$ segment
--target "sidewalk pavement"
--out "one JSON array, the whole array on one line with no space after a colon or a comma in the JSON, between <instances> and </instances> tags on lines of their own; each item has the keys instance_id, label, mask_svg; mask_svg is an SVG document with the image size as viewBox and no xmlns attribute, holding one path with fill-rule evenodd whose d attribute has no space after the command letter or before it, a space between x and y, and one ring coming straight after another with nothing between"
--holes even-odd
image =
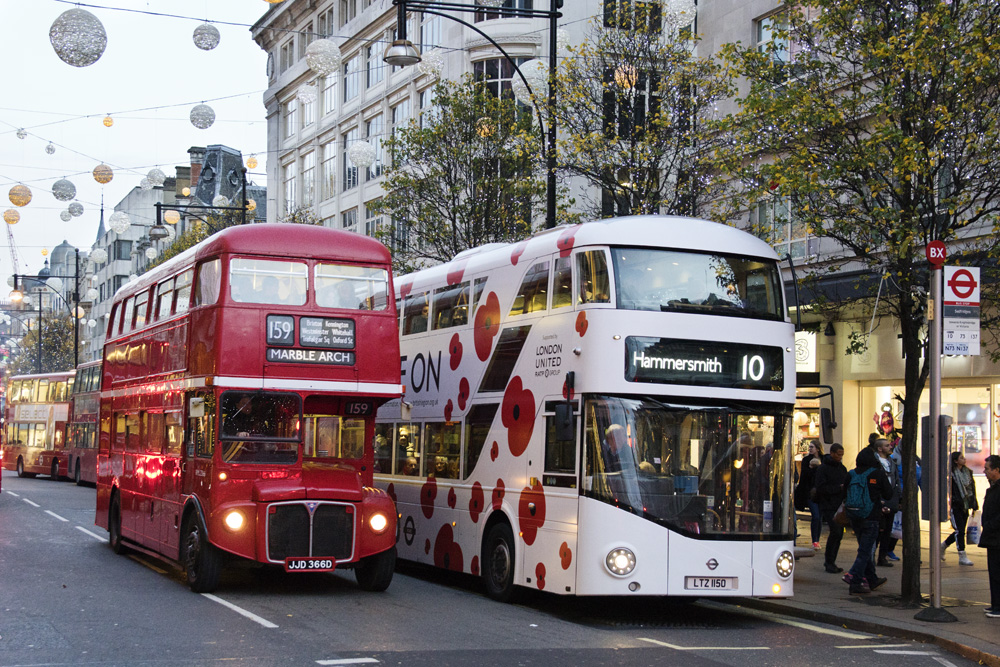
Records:
<instances>
[{"instance_id":1,"label":"sidewalk pavement","mask_svg":"<svg viewBox=\"0 0 1000 667\"><path fill-rule=\"evenodd\" d=\"M887 583L869 595L850 595L841 574L827 573L824 568L824 551L815 551L807 543L808 526L803 536L800 523L800 535L797 543L793 598L784 600L752 599L741 602L744 606L841 626L850 629L926 642L992 667L1000 667L1000 619L987 618L984 612L990 597L985 549L970 545L966 551L974 566L959 566L955 546L948 549L941 570L941 606L957 618L957 622L929 622L917 620L913 617L922 608L902 605L900 595L902 561L895 562L892 568L877 567L879 576L888 578ZM848 528L841 545L837 565L849 571L857 554L857 541ZM921 592L928 607L930 598L928 542L930 534L924 531L922 539ZM824 529L821 545L825 549L826 533ZM902 555L902 541L894 553Z\"/></svg>"}]
</instances>

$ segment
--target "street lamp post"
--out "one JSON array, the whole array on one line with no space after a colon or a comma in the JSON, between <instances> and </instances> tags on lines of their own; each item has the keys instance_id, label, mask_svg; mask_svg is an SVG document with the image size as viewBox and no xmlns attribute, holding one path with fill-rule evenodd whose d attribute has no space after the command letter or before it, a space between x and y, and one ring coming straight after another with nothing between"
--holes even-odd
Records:
<instances>
[{"instance_id":1,"label":"street lamp post","mask_svg":"<svg viewBox=\"0 0 1000 667\"><path fill-rule=\"evenodd\" d=\"M13 274L14 283L13 290L10 294L11 301L20 302L24 296L22 291L18 287L19 282L28 279L35 280L55 293L69 309L74 325L74 369L79 365L79 290L80 272L79 249L75 249L75 271L73 276L55 275L35 275ZM45 282L49 278L72 279L74 287L72 295L72 306L60 292ZM39 305L38 330L38 356L36 367L41 374L42 344L42 303L41 292L38 296Z\"/></svg>"},{"instance_id":2,"label":"street lamp post","mask_svg":"<svg viewBox=\"0 0 1000 667\"><path fill-rule=\"evenodd\" d=\"M554 113L556 100L557 19L563 15L558 11L563 5L563 0L550 0L550 10L523 9L516 7L494 7L483 4L462 4L450 2L423 0L392 0L397 9L397 37L386 51L383 60L391 66L408 66L421 62L420 52L406 36L406 11L411 10L443 17L461 24L473 30L495 47L513 67L530 92L531 86L512 57L490 36L475 26L443 11L447 10L470 13L480 11L487 11L508 17L523 18L544 18L549 20L549 63L548 76L549 80L547 100L548 126L543 123L541 110L536 107L545 142L547 178L546 183L546 228L554 228L556 224L556 146L557 130Z\"/></svg>"}]
</instances>

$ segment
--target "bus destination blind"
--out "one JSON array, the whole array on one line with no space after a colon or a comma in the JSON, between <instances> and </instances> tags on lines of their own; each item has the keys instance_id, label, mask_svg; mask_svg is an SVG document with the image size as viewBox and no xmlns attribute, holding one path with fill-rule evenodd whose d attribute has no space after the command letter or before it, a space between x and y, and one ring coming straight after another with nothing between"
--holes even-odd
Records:
<instances>
[{"instance_id":1,"label":"bus destination blind","mask_svg":"<svg viewBox=\"0 0 1000 667\"><path fill-rule=\"evenodd\" d=\"M351 319L303 317L299 318L297 337L295 317L286 315L268 315L267 320L266 342L268 346L266 352L266 361L274 363L298 363L340 365L355 365L355 322Z\"/></svg>"},{"instance_id":2,"label":"bus destination blind","mask_svg":"<svg viewBox=\"0 0 1000 667\"><path fill-rule=\"evenodd\" d=\"M784 388L782 347L704 341L626 336L626 353L625 376L628 381L779 391Z\"/></svg>"}]
</instances>

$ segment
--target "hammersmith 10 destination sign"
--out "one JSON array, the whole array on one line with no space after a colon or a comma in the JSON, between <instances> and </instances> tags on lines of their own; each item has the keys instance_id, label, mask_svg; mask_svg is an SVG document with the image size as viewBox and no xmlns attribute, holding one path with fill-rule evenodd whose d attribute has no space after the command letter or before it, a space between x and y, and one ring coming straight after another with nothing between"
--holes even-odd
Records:
<instances>
[{"instance_id":1,"label":"hammersmith 10 destination sign","mask_svg":"<svg viewBox=\"0 0 1000 667\"><path fill-rule=\"evenodd\" d=\"M630 336L626 338L626 363L625 376L627 381L780 391L784 389L783 369L783 353L780 347Z\"/></svg>"},{"instance_id":2,"label":"hammersmith 10 destination sign","mask_svg":"<svg viewBox=\"0 0 1000 667\"><path fill-rule=\"evenodd\" d=\"M342 365L353 365L355 361L355 322L351 319L303 317L299 318L297 337L295 317L285 315L269 315L267 319L267 347L266 358L268 362L300 363ZM297 339L298 347L294 346Z\"/></svg>"}]
</instances>

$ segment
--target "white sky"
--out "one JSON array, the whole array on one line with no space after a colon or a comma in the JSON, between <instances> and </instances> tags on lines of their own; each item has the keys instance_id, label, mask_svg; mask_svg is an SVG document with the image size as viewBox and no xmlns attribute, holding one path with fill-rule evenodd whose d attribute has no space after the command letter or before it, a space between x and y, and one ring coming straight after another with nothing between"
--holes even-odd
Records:
<instances>
[{"instance_id":1,"label":"white sky","mask_svg":"<svg viewBox=\"0 0 1000 667\"><path fill-rule=\"evenodd\" d=\"M0 0L0 24L5 28L0 50L5 92L0 108L0 211L13 207L7 193L18 182L31 188L31 203L18 209L22 219L11 228L18 253L19 273L34 274L44 266L43 248L50 250L64 240L87 251L96 237L103 190L106 222L115 205L155 166L172 178L175 166L189 164L188 147L224 144L241 151L245 158L255 152L260 163L247 177L260 185L266 185L266 126L263 93L267 86L265 53L253 42L249 29L271 6L261 0L97 0L81 6L101 20L107 34L108 45L98 62L80 69L60 61L49 40L49 27L58 16L76 5L56 0ZM77 199L84 207L84 214L64 223L58 215L72 202L61 202L51 194L52 183L66 177L77 187ZM220 45L206 52L193 45L192 32L207 19L221 32ZM216 122L206 130L196 129L189 121L190 108L204 101L216 111ZM6 224L0 220L5 232L0 237L0 281L14 273ZM114 179L104 187L93 180L92 169L102 162L114 168ZM101 122L109 112L116 122L109 129ZM23 140L16 137L17 128L25 128L29 135ZM57 147L51 156L44 151L50 141Z\"/></svg>"}]
</instances>

